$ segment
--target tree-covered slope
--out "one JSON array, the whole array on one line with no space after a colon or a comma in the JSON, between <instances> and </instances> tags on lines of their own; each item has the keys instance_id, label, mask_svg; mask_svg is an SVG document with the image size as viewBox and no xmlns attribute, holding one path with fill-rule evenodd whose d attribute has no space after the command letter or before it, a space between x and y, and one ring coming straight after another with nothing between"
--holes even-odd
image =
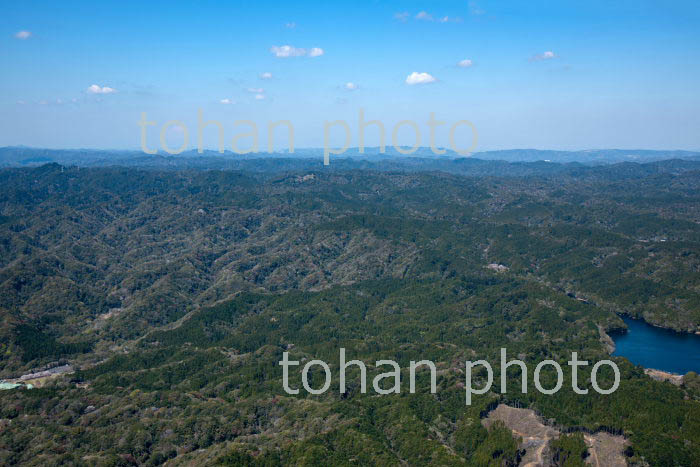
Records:
<instances>
[{"instance_id":1,"label":"tree-covered slope","mask_svg":"<svg viewBox=\"0 0 700 467\"><path fill-rule=\"evenodd\" d=\"M500 346L532 363L549 357L565 364L572 351L592 361L608 355L599 330L623 326L617 311L683 331L700 331L700 174L679 162L571 169L520 176L466 176L441 172L369 170L203 171L49 166L0 170L0 375L8 379L61 360L77 368L74 374L49 380L42 389L0 391L0 459L7 463L112 463L214 462L261 465L342 463L478 465L517 463L518 447L501 426L488 432L478 420L498 401L532 407L561 426L622 433L630 440L629 461L659 465L692 465L700 456L700 407L692 376L682 388L652 380L622 358L615 358L622 370L621 388L612 396L578 396L567 390L554 396L489 393L464 406L464 360L484 358L497 363ZM439 365L438 392L379 396L354 389L342 397L337 391L338 347L369 363L388 357L406 367L411 359L431 359ZM320 358L332 364L334 390L322 396L284 394L278 362L286 349L298 360Z\"/></svg>"}]
</instances>

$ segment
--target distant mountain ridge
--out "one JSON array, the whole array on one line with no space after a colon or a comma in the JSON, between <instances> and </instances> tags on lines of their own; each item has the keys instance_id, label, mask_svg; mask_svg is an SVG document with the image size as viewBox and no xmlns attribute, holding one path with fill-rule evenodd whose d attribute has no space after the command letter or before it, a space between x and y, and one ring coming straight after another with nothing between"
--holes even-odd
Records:
<instances>
[{"instance_id":1,"label":"distant mountain ridge","mask_svg":"<svg viewBox=\"0 0 700 467\"><path fill-rule=\"evenodd\" d=\"M201 154L193 149L177 155L172 155L162 152L155 155L149 155L137 150L54 149L36 148L21 146L0 147L0 167L35 166L53 162L65 165L90 166L109 166L113 165L136 166L209 166L208 168L236 168L229 165L231 161L255 160L263 158L286 159L323 159L323 148L306 148L298 149L292 154L285 152L263 152L241 155L228 151L221 154L213 150L206 150ZM526 162L580 163L587 165L601 165L625 162L634 162L645 163L673 159L700 161L700 152L680 150L611 149L568 151L529 149L512 149L508 150L485 151L475 153L468 158L490 161ZM437 155L429 148L422 147L409 156L403 155L391 147L387 147L385 152L381 153L378 147L367 147L362 154L358 148L351 148L342 155L330 156L336 160L346 159L376 161L419 159L446 160L465 159L450 149L443 155Z\"/></svg>"},{"instance_id":2,"label":"distant mountain ridge","mask_svg":"<svg viewBox=\"0 0 700 467\"><path fill-rule=\"evenodd\" d=\"M491 160L502 160L512 162L529 162L540 161L563 162L576 162L592 164L604 164L624 162L649 162L672 159L700 160L700 152L680 150L610 149L567 151L528 149L514 149L510 150L487 151L475 154L476 158Z\"/></svg>"}]
</instances>

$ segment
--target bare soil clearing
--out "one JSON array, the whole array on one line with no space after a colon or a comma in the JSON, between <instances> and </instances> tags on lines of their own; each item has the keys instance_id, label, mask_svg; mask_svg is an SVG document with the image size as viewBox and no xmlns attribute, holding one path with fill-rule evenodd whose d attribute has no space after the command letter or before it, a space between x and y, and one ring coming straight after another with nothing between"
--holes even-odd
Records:
<instances>
[{"instance_id":1,"label":"bare soil clearing","mask_svg":"<svg viewBox=\"0 0 700 467\"><path fill-rule=\"evenodd\" d=\"M487 429L497 421L501 421L512 431L514 436L522 438L520 449L525 449L525 454L521 461L520 465L524 467L541 467L553 465L552 454L550 443L561 435L560 430L545 424L541 418L531 409L514 408L500 403L482 422ZM592 434L584 434L584 440L588 448L588 455L586 462L597 467L623 467L627 465L623 452L627 443L623 436L616 436L603 432Z\"/></svg>"}]
</instances>

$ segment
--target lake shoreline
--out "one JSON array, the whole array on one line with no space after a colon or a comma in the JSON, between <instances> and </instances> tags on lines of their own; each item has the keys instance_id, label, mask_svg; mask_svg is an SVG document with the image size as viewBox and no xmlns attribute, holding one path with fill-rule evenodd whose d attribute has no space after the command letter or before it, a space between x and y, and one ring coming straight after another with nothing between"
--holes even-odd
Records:
<instances>
[{"instance_id":1,"label":"lake shoreline","mask_svg":"<svg viewBox=\"0 0 700 467\"><path fill-rule=\"evenodd\" d=\"M685 335L696 335L700 336L700 330L684 329L679 329L672 327L663 325L646 320L644 317L639 317L623 312L615 312L616 315L622 319L626 318L637 321L640 321L651 326L661 329L672 331L678 334Z\"/></svg>"},{"instance_id":2,"label":"lake shoreline","mask_svg":"<svg viewBox=\"0 0 700 467\"><path fill-rule=\"evenodd\" d=\"M667 381L677 386L684 384L684 375L677 373L665 371L654 368L649 368L642 366L644 373L653 379L659 381ZM603 326L599 326L599 330L601 337L601 341L606 347L608 353L612 355L616 351L616 346L614 341ZM628 328L615 328L610 330L610 332L623 334L628 332ZM645 322L646 324L650 324L643 320L639 320ZM663 329L665 329L659 326L654 326ZM635 318L627 317L631 319Z\"/></svg>"},{"instance_id":3,"label":"lake shoreline","mask_svg":"<svg viewBox=\"0 0 700 467\"><path fill-rule=\"evenodd\" d=\"M625 328L619 327L608 329L604 335L601 328L601 340L606 346L612 356L621 356L626 358L634 364L645 368L645 373L656 379L670 381L675 384L682 384L682 376L692 371L696 372L700 371L700 337L694 333L684 333L652 324L642 319L635 318L625 315L619 316L625 322ZM608 337L613 341L614 346L609 345Z\"/></svg>"},{"instance_id":4,"label":"lake shoreline","mask_svg":"<svg viewBox=\"0 0 700 467\"><path fill-rule=\"evenodd\" d=\"M608 353L612 355L616 351L616 346L613 338L609 335L604 326L598 324L598 328L600 336L600 340L605 346ZM610 330L610 332L615 332L615 330ZM626 332L626 329L623 331Z\"/></svg>"}]
</instances>

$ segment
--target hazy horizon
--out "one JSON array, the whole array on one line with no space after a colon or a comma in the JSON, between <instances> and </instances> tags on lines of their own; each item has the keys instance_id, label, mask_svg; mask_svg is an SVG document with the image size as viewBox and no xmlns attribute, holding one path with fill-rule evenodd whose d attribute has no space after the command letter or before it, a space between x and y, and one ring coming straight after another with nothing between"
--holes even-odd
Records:
<instances>
[{"instance_id":1,"label":"hazy horizon","mask_svg":"<svg viewBox=\"0 0 700 467\"><path fill-rule=\"evenodd\" d=\"M687 149L675 147L652 148L644 147L608 147L565 149L557 149L545 147L514 147L492 148L478 148L468 156L461 156L447 146L437 146L438 149L444 149L458 157L471 157L476 154L491 152L527 151L581 153L603 151L640 151L700 153L700 147ZM20 148L40 150L61 151L84 150L126 152L142 152L138 146L130 147L93 147L89 146L79 147L52 147L36 146L28 144L17 144L15 145L2 145L0 148ZM295 154L300 152L313 150L322 151L323 146L306 146L304 147L295 147L294 153L290 153L287 148L276 148L272 153L261 147L257 152L245 154ZM206 146L202 149L204 153L219 152L215 146ZM191 145L180 154L190 153L199 151L196 146ZM389 155L397 152L391 145L387 145L385 153ZM379 145L366 145L365 152L377 150ZM430 151L430 146L420 146L416 149L417 153L423 151ZM359 151L359 146L349 146L345 152ZM239 154L227 147L223 154ZM169 154L158 147L158 154ZM409 147L403 145L399 147Z\"/></svg>"}]
</instances>

